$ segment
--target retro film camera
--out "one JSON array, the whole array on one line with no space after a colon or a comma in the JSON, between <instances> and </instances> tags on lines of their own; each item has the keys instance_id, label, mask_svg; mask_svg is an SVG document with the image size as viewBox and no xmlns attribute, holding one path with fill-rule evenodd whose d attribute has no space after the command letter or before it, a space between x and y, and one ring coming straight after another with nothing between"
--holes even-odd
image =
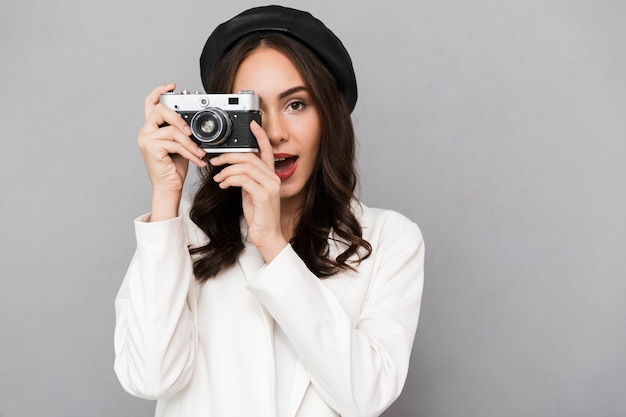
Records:
<instances>
[{"instance_id":1,"label":"retro film camera","mask_svg":"<svg viewBox=\"0 0 626 417\"><path fill-rule=\"evenodd\" d=\"M199 92L191 92L183 90L179 93L170 92L160 95L160 102L179 113L190 126L192 133L191 139L208 153L243 152L258 152L258 144L249 127L251 121L254 120L261 124L261 117L259 111L259 97L252 91L240 91L236 94L203 94Z\"/></svg>"}]
</instances>

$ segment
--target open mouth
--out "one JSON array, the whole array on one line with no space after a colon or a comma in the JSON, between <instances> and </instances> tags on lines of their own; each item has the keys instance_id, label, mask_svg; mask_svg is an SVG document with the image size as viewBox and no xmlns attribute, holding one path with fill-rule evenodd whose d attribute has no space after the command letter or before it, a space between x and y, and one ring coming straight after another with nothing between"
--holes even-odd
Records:
<instances>
[{"instance_id":1,"label":"open mouth","mask_svg":"<svg viewBox=\"0 0 626 417\"><path fill-rule=\"evenodd\" d=\"M295 171L297 164L298 157L290 155L276 155L274 159L275 167L275 173L283 180L289 178Z\"/></svg>"}]
</instances>

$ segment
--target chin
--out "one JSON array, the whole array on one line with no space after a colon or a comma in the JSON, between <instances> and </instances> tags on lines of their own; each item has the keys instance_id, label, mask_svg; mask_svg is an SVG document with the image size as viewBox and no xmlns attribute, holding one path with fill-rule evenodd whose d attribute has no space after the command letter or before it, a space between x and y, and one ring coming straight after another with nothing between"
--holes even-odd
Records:
<instances>
[{"instance_id":1,"label":"chin","mask_svg":"<svg viewBox=\"0 0 626 417\"><path fill-rule=\"evenodd\" d=\"M303 187L299 187L294 184L287 184L281 185L281 189L280 196L281 200L285 200L297 198L302 198L304 195L304 191Z\"/></svg>"}]
</instances>

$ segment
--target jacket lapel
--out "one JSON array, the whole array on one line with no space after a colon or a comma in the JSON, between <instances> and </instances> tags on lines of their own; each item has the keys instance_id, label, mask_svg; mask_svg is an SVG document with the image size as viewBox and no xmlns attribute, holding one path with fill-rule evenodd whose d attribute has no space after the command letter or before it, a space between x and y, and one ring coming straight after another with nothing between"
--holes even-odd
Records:
<instances>
[{"instance_id":1,"label":"jacket lapel","mask_svg":"<svg viewBox=\"0 0 626 417\"><path fill-rule=\"evenodd\" d=\"M310 380L300 360L298 360L295 367L290 394L289 397L287 409L287 417L295 417L303 400L310 382Z\"/></svg>"},{"instance_id":2,"label":"jacket lapel","mask_svg":"<svg viewBox=\"0 0 626 417\"><path fill-rule=\"evenodd\" d=\"M271 387L272 395L272 415L276 415L277 411L276 396L276 370L274 346L274 324L275 322L273 318L262 305L258 304L259 311L262 317L265 329L265 340L267 344L267 348L270 353L269 357L271 373L269 377L268 385ZM265 261L256 247L247 241L243 252L239 257L238 262L246 283L249 283L265 265Z\"/></svg>"}]
</instances>

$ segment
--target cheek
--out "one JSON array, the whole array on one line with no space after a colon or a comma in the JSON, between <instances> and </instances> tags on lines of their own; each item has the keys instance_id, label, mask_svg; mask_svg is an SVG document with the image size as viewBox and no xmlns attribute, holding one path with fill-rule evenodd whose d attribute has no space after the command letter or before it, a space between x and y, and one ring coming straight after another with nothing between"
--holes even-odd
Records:
<instances>
[{"instance_id":1,"label":"cheek","mask_svg":"<svg viewBox=\"0 0 626 417\"><path fill-rule=\"evenodd\" d=\"M319 131L315 130L310 130L305 134L307 134L305 139L304 148L305 149L310 161L314 161L318 157L320 145L320 140Z\"/></svg>"},{"instance_id":2,"label":"cheek","mask_svg":"<svg viewBox=\"0 0 626 417\"><path fill-rule=\"evenodd\" d=\"M319 151L321 136L321 127L319 122L319 118L315 115L310 118L306 124L305 123L306 127L303 131L303 138L306 142L306 146L309 153L316 157Z\"/></svg>"}]
</instances>

